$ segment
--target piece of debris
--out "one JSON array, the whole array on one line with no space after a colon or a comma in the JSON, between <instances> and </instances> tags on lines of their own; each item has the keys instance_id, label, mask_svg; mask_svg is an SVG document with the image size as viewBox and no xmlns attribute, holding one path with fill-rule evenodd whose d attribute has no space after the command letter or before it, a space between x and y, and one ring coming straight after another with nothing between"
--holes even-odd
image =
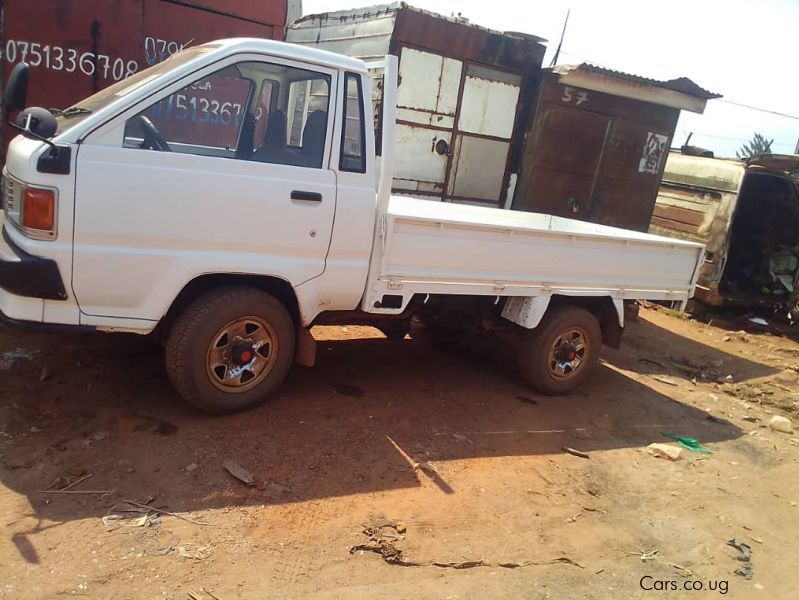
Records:
<instances>
[{"instance_id":1,"label":"piece of debris","mask_svg":"<svg viewBox=\"0 0 799 600\"><path fill-rule=\"evenodd\" d=\"M188 543L182 546L177 547L178 554L182 557L197 560L202 560L211 556L211 547L207 545L202 545L200 546Z\"/></svg>"},{"instance_id":2,"label":"piece of debris","mask_svg":"<svg viewBox=\"0 0 799 600\"><path fill-rule=\"evenodd\" d=\"M149 502L152 502L153 497L147 498L145 503L142 503L127 499L123 500L124 503L137 508L144 509L147 511L152 511L157 514L171 516L195 525L204 526L209 526L210 523L194 520L179 513L173 512L158 508L149 505Z\"/></svg>"},{"instance_id":3,"label":"piece of debris","mask_svg":"<svg viewBox=\"0 0 799 600\"><path fill-rule=\"evenodd\" d=\"M725 335L722 339L723 342L730 342L732 338L731 337L730 335Z\"/></svg>"},{"instance_id":4,"label":"piece of debris","mask_svg":"<svg viewBox=\"0 0 799 600\"><path fill-rule=\"evenodd\" d=\"M396 526L396 530L398 534L405 534L407 530L407 527L405 523L397 521Z\"/></svg>"},{"instance_id":5,"label":"piece of debris","mask_svg":"<svg viewBox=\"0 0 799 600\"><path fill-rule=\"evenodd\" d=\"M358 386L346 383L337 383L332 386L336 394L342 395L355 398L360 398L364 396L364 391Z\"/></svg>"},{"instance_id":6,"label":"piece of debris","mask_svg":"<svg viewBox=\"0 0 799 600\"><path fill-rule=\"evenodd\" d=\"M681 575L685 577L691 577L693 576L693 572L689 569L688 568L675 563L666 563L679 571L680 571Z\"/></svg>"},{"instance_id":7,"label":"piece of debris","mask_svg":"<svg viewBox=\"0 0 799 600\"><path fill-rule=\"evenodd\" d=\"M658 443L651 443L647 448L648 453L659 458L665 458L672 461L680 460L682 448L668 444Z\"/></svg>"},{"instance_id":8,"label":"piece of debris","mask_svg":"<svg viewBox=\"0 0 799 600\"><path fill-rule=\"evenodd\" d=\"M142 515L142 511L126 510L118 512L113 512L101 518L104 525L110 530L114 530L120 527L158 527L160 524L160 520L157 514L147 511Z\"/></svg>"},{"instance_id":9,"label":"piece of debris","mask_svg":"<svg viewBox=\"0 0 799 600\"><path fill-rule=\"evenodd\" d=\"M198 467L197 463L191 463L184 468L187 473L191 473L197 469Z\"/></svg>"},{"instance_id":10,"label":"piece of debris","mask_svg":"<svg viewBox=\"0 0 799 600\"><path fill-rule=\"evenodd\" d=\"M76 476L71 478L65 477L60 477L53 482L46 490L42 490L42 492L47 491L59 491L61 492L69 490L84 481L94 476L92 474L88 474L82 469L78 469L75 474Z\"/></svg>"},{"instance_id":11,"label":"piece of debris","mask_svg":"<svg viewBox=\"0 0 799 600\"><path fill-rule=\"evenodd\" d=\"M727 383L733 383L734 381L732 374L728 374L724 379L724 382Z\"/></svg>"},{"instance_id":12,"label":"piece of debris","mask_svg":"<svg viewBox=\"0 0 799 600\"><path fill-rule=\"evenodd\" d=\"M46 366L44 366L41 371L40 376L39 378L40 382L44 382L52 378L52 373L50 369Z\"/></svg>"},{"instance_id":13,"label":"piece of debris","mask_svg":"<svg viewBox=\"0 0 799 600\"><path fill-rule=\"evenodd\" d=\"M752 323L761 326L768 326L768 321L760 317L754 317L747 319Z\"/></svg>"},{"instance_id":14,"label":"piece of debris","mask_svg":"<svg viewBox=\"0 0 799 600\"><path fill-rule=\"evenodd\" d=\"M414 469L420 469L433 476L436 477L439 475L435 468L431 463L427 462L419 462L414 464Z\"/></svg>"},{"instance_id":15,"label":"piece of debris","mask_svg":"<svg viewBox=\"0 0 799 600\"><path fill-rule=\"evenodd\" d=\"M701 454L711 454L711 451L701 445L696 438L689 437L675 434L671 432L661 432L661 435L677 442L679 446L687 449L693 452Z\"/></svg>"},{"instance_id":16,"label":"piece of debris","mask_svg":"<svg viewBox=\"0 0 799 600\"><path fill-rule=\"evenodd\" d=\"M227 460L223 462L222 467L231 474L235 478L249 486L255 485L255 479L253 474L236 462L231 460Z\"/></svg>"},{"instance_id":17,"label":"piece of debris","mask_svg":"<svg viewBox=\"0 0 799 600\"><path fill-rule=\"evenodd\" d=\"M583 513L579 512L578 512L565 520L566 523L572 523L576 522L577 518Z\"/></svg>"},{"instance_id":18,"label":"piece of debris","mask_svg":"<svg viewBox=\"0 0 799 600\"><path fill-rule=\"evenodd\" d=\"M454 439L458 442L466 442L471 444L473 442L466 436L461 434L453 433L452 435Z\"/></svg>"},{"instance_id":19,"label":"piece of debris","mask_svg":"<svg viewBox=\"0 0 799 600\"><path fill-rule=\"evenodd\" d=\"M647 562L648 560L652 560L656 559L656 558L659 553L659 549L656 549L648 551L632 552L626 553L633 556L638 556L642 562Z\"/></svg>"},{"instance_id":20,"label":"piece of debris","mask_svg":"<svg viewBox=\"0 0 799 600\"><path fill-rule=\"evenodd\" d=\"M570 454L580 458L589 459L590 457L588 453L581 451L575 449L570 447L564 446L562 450Z\"/></svg>"},{"instance_id":21,"label":"piece of debris","mask_svg":"<svg viewBox=\"0 0 799 600\"><path fill-rule=\"evenodd\" d=\"M769 420L768 427L772 430L790 434L793 433L793 428L791 420L785 417L777 415L775 415Z\"/></svg>"},{"instance_id":22,"label":"piece of debris","mask_svg":"<svg viewBox=\"0 0 799 600\"><path fill-rule=\"evenodd\" d=\"M746 563L734 571L734 574L741 576L748 580L751 580L753 576L753 568L751 562L752 553L749 545L734 538L728 541L727 544L739 551L739 555L736 560Z\"/></svg>"},{"instance_id":23,"label":"piece of debris","mask_svg":"<svg viewBox=\"0 0 799 600\"><path fill-rule=\"evenodd\" d=\"M760 420L758 417L750 415L746 415L742 417L742 420L749 422L759 422Z\"/></svg>"}]
</instances>

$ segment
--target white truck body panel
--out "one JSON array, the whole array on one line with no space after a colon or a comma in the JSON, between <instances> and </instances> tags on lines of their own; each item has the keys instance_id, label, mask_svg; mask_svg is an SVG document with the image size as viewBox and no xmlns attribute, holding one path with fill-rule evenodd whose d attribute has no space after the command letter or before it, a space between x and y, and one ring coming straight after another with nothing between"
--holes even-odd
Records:
<instances>
[{"instance_id":1,"label":"white truck body panel","mask_svg":"<svg viewBox=\"0 0 799 600\"><path fill-rule=\"evenodd\" d=\"M691 296L703 250L701 245L553 216L447 203L437 203L405 197L392 197L385 217L385 232L376 244L377 268L370 277L363 305L363 310L391 313L397 310L377 307L384 295L401 295L403 308L414 294L458 294L531 297L556 295L583 296L607 296L618 299L646 299L684 302Z\"/></svg>"}]
</instances>

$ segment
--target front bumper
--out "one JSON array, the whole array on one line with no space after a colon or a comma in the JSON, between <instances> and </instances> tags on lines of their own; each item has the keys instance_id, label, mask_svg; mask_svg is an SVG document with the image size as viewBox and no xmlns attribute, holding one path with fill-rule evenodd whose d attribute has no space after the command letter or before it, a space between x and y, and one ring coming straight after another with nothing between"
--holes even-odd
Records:
<instances>
[{"instance_id":1,"label":"front bumper","mask_svg":"<svg viewBox=\"0 0 799 600\"><path fill-rule=\"evenodd\" d=\"M39 257L29 254L14 244L1 223L3 243L15 256L10 256L6 253L0 253L0 288L11 294L19 296L49 300L67 300L67 293L57 263L50 259Z\"/></svg>"}]
</instances>

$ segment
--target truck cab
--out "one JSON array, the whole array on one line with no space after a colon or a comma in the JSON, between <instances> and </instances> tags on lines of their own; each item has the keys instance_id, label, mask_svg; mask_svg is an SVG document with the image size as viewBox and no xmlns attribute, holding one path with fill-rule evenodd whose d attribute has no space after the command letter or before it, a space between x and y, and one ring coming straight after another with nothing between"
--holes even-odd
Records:
<instances>
[{"instance_id":1,"label":"truck cab","mask_svg":"<svg viewBox=\"0 0 799 600\"><path fill-rule=\"evenodd\" d=\"M36 269L42 275L4 288L3 312L11 319L149 332L156 326L180 292L198 278L237 272L267 275L293 288L303 298L301 319L307 324L321 308L342 309L357 305L366 275L374 223L374 135L366 120L371 81L362 62L324 52L263 40L229 40L190 49L92 96L58 116L55 149L38 140L18 136L10 146L5 175L5 221L2 254L11 261L25 253L28 271L36 256L48 261ZM318 299L308 283L333 271L342 284ZM346 195L346 203L337 208L338 194Z\"/></svg>"}]
</instances>

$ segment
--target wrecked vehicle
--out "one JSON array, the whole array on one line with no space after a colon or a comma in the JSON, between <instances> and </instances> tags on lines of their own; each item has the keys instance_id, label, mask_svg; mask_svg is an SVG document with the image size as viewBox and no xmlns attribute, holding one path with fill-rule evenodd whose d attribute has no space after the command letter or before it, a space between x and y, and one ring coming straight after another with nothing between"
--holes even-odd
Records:
<instances>
[{"instance_id":1,"label":"wrecked vehicle","mask_svg":"<svg viewBox=\"0 0 799 600\"><path fill-rule=\"evenodd\" d=\"M706 304L776 312L792 321L799 319L799 155L766 155L753 157L745 161L698 156L672 152L667 161L649 232L702 243L706 246L705 260L699 272L696 299Z\"/></svg>"},{"instance_id":2,"label":"wrecked vehicle","mask_svg":"<svg viewBox=\"0 0 799 600\"><path fill-rule=\"evenodd\" d=\"M0 247L0 313L8 323L30 327L155 334L165 340L166 368L177 392L195 406L212 414L243 409L263 401L279 387L294 361L312 365L315 345L309 329L313 324L364 323L376 325L390 337L404 337L413 316L435 327L454 321L519 332L518 364L522 376L542 393L564 394L578 386L597 363L601 344L619 346L624 323L623 300L636 298L688 302L704 252L700 244L544 215L391 196L397 85L397 58L389 55L376 66L384 69L381 145L376 152L369 68L363 61L315 49L268 40L231 39L193 47L88 98L56 117L41 107L22 110L15 123L24 132L10 144L4 179L4 217ZM27 77L24 65L14 68L4 103L8 112L23 109Z\"/></svg>"}]
</instances>

